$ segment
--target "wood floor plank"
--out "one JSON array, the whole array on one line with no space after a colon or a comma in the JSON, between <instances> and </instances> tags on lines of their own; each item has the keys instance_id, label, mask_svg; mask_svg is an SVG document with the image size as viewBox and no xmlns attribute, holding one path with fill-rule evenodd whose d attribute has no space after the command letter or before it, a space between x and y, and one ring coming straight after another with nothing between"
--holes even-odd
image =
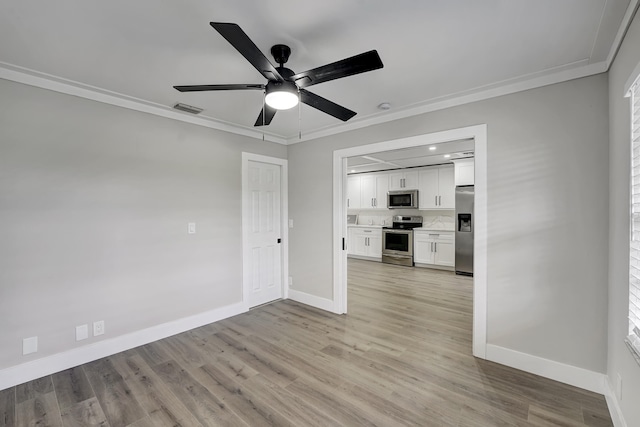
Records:
<instances>
[{"instance_id":1,"label":"wood floor plank","mask_svg":"<svg viewBox=\"0 0 640 427\"><path fill-rule=\"evenodd\" d=\"M281 361L276 358L270 356L262 353L253 346L250 345L246 342L242 342L222 332L219 332L214 335L233 347L236 352L235 355L257 371L268 378L275 383L283 387L289 384L297 378L296 374Z\"/></svg>"},{"instance_id":2,"label":"wood floor plank","mask_svg":"<svg viewBox=\"0 0 640 427\"><path fill-rule=\"evenodd\" d=\"M156 425L171 425L197 426L201 425L194 416L174 395L168 387L139 354L127 357L123 354L119 354L112 357L112 364L122 376L125 382L135 396L142 407Z\"/></svg>"},{"instance_id":3,"label":"wood floor plank","mask_svg":"<svg viewBox=\"0 0 640 427\"><path fill-rule=\"evenodd\" d=\"M162 363L171 360L171 356L170 356L163 350L161 342L157 341L136 348L137 353L146 361L149 366Z\"/></svg>"},{"instance_id":4,"label":"wood floor plank","mask_svg":"<svg viewBox=\"0 0 640 427\"><path fill-rule=\"evenodd\" d=\"M61 413L63 425L66 427L86 427L93 426L108 427L109 425L105 415L96 397L93 397L86 400L67 406Z\"/></svg>"},{"instance_id":5,"label":"wood floor plank","mask_svg":"<svg viewBox=\"0 0 640 427\"><path fill-rule=\"evenodd\" d=\"M237 415L230 410L222 400L215 396L206 388L195 379L184 369L174 361L170 361L158 365L154 365L152 368L169 386L174 394L192 413L203 426L215 425L238 426L247 425Z\"/></svg>"},{"instance_id":6,"label":"wood floor plank","mask_svg":"<svg viewBox=\"0 0 640 427\"><path fill-rule=\"evenodd\" d=\"M35 380L30 381L26 383L16 386L16 403L19 404L27 400L30 400L41 395L53 392L53 386L52 381L50 376L46 376Z\"/></svg>"},{"instance_id":7,"label":"wood floor plank","mask_svg":"<svg viewBox=\"0 0 640 427\"><path fill-rule=\"evenodd\" d=\"M82 402L95 396L83 369L80 367L77 367L56 373L51 376L60 409L64 409L75 404Z\"/></svg>"},{"instance_id":8,"label":"wood floor plank","mask_svg":"<svg viewBox=\"0 0 640 427\"><path fill-rule=\"evenodd\" d=\"M62 427L62 421L61 416L54 391L46 393L35 393L35 397L18 403L16 407L16 427L34 426L43 427Z\"/></svg>"},{"instance_id":9,"label":"wood floor plank","mask_svg":"<svg viewBox=\"0 0 640 427\"><path fill-rule=\"evenodd\" d=\"M0 391L0 427L10 427L15 425L15 411L16 407L15 394L16 394L15 387L11 387Z\"/></svg>"},{"instance_id":10,"label":"wood floor plank","mask_svg":"<svg viewBox=\"0 0 640 427\"><path fill-rule=\"evenodd\" d=\"M109 358L104 358L84 365L85 372L90 383L96 395L98 401L111 427L124 427L146 416L147 415L140 405L129 387L127 386L122 377L115 368Z\"/></svg>"},{"instance_id":11,"label":"wood floor plank","mask_svg":"<svg viewBox=\"0 0 640 427\"><path fill-rule=\"evenodd\" d=\"M281 426L292 425L290 421L288 420L272 407L260 400L246 395L242 391L242 385L243 381L239 382L228 376L212 364L208 364L201 367L196 377L199 381L215 394L225 396L225 402L230 408L235 413L246 422L249 426Z\"/></svg>"}]
</instances>

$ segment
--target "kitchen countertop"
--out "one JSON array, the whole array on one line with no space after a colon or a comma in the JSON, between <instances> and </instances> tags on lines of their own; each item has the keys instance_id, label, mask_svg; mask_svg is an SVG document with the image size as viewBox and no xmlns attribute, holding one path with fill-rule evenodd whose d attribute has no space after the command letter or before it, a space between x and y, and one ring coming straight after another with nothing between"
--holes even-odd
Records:
<instances>
[{"instance_id":1,"label":"kitchen countertop","mask_svg":"<svg viewBox=\"0 0 640 427\"><path fill-rule=\"evenodd\" d=\"M413 230L418 231L430 231L449 232L454 232L455 230L451 228L444 228L426 227L422 227L420 228L416 228Z\"/></svg>"},{"instance_id":2,"label":"kitchen countertop","mask_svg":"<svg viewBox=\"0 0 640 427\"><path fill-rule=\"evenodd\" d=\"M348 224L348 227L367 228L382 228L385 226L381 225L376 225L358 224Z\"/></svg>"}]
</instances>

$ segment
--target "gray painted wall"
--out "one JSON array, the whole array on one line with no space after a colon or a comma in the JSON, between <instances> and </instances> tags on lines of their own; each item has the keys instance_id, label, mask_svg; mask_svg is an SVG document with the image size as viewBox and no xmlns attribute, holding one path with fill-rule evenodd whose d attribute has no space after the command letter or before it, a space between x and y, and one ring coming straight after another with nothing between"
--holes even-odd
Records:
<instances>
[{"instance_id":1,"label":"gray painted wall","mask_svg":"<svg viewBox=\"0 0 640 427\"><path fill-rule=\"evenodd\" d=\"M332 153L338 149L484 123L488 124L488 343L602 373L606 370L608 195L608 113L607 76L602 74L590 77L413 117L295 145L289 147L290 197L290 216L297 224L290 232L290 269L294 289L324 298L332 298Z\"/></svg>"},{"instance_id":2,"label":"gray painted wall","mask_svg":"<svg viewBox=\"0 0 640 427\"><path fill-rule=\"evenodd\" d=\"M630 141L630 111L629 98L624 98L625 84L640 61L640 17L636 15L611 68L609 74L610 136L610 149L609 153L610 175L609 192L610 196L609 281L609 311L608 374L610 383L615 387L618 373L622 378L622 399L619 403L628 426L640 426L640 408L638 404L640 395L640 368L623 342L628 330L628 311L629 297L628 276L629 247Z\"/></svg>"},{"instance_id":3,"label":"gray painted wall","mask_svg":"<svg viewBox=\"0 0 640 427\"><path fill-rule=\"evenodd\" d=\"M111 338L241 301L242 283L241 216L241 151L286 158L286 146L260 141L2 80L0 82L0 369L107 338ZM103 337L75 343L75 326L105 319L107 333ZM22 357L22 338L39 335L39 353ZM187 222L197 223L197 235L187 235Z\"/></svg>"}]
</instances>

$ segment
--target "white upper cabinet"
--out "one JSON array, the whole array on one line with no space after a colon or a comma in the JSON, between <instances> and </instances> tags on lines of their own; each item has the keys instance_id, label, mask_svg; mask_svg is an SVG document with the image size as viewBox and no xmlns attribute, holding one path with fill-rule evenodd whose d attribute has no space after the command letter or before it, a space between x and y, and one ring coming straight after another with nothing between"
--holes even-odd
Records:
<instances>
[{"instance_id":1,"label":"white upper cabinet","mask_svg":"<svg viewBox=\"0 0 640 427\"><path fill-rule=\"evenodd\" d=\"M418 189L419 181L419 175L418 171L410 170L412 171L403 171L393 172L389 174L389 191L393 191L407 189Z\"/></svg>"},{"instance_id":2,"label":"white upper cabinet","mask_svg":"<svg viewBox=\"0 0 640 427\"><path fill-rule=\"evenodd\" d=\"M473 158L464 159L454 160L455 170L455 185L458 186L470 185L474 185L474 175L475 171Z\"/></svg>"},{"instance_id":3,"label":"white upper cabinet","mask_svg":"<svg viewBox=\"0 0 640 427\"><path fill-rule=\"evenodd\" d=\"M453 166L445 165L447 166L428 167L419 171L419 209L455 209L455 193L454 170Z\"/></svg>"},{"instance_id":4,"label":"white upper cabinet","mask_svg":"<svg viewBox=\"0 0 640 427\"><path fill-rule=\"evenodd\" d=\"M357 209L361 208L361 176L347 176L347 207L350 209Z\"/></svg>"},{"instance_id":5,"label":"white upper cabinet","mask_svg":"<svg viewBox=\"0 0 640 427\"><path fill-rule=\"evenodd\" d=\"M352 176L348 177L347 197L349 201L348 208L373 209L387 209L388 176L386 173L371 174Z\"/></svg>"}]
</instances>

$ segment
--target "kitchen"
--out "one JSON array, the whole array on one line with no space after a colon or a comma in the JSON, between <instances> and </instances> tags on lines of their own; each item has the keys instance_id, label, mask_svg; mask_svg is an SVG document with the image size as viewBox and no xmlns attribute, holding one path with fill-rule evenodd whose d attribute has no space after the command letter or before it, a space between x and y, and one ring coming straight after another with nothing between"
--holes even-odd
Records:
<instances>
[{"instance_id":1,"label":"kitchen","mask_svg":"<svg viewBox=\"0 0 640 427\"><path fill-rule=\"evenodd\" d=\"M348 231L347 248L348 258L372 261L418 268L428 268L453 271L460 275L473 276L473 226L474 140L461 140L434 145L430 145L348 158L347 164L347 217Z\"/></svg>"}]
</instances>

